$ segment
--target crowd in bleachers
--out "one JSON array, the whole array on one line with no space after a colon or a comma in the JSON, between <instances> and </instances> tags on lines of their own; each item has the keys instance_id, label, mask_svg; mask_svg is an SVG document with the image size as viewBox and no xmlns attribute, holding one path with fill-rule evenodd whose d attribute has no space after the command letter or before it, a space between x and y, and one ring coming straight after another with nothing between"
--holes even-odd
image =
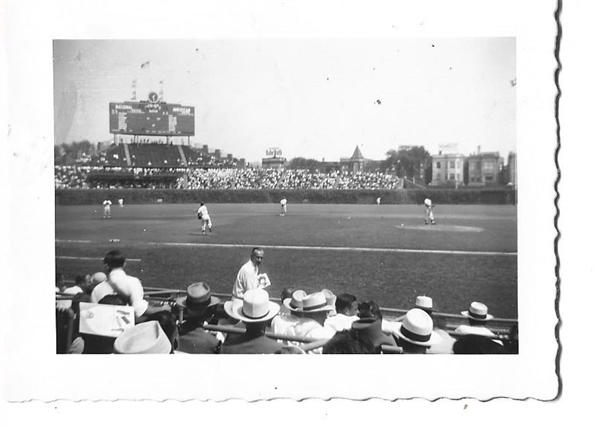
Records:
<instances>
[{"instance_id":1,"label":"crowd in bleachers","mask_svg":"<svg viewBox=\"0 0 599 428\"><path fill-rule=\"evenodd\" d=\"M109 174L133 173L134 177L142 177L163 174L180 174L175 183L170 182L162 184L158 181L147 183L123 184L122 187L141 187L189 189L392 189L398 185L399 179L394 176L377 172L373 173L356 172L358 173L342 172L319 173L306 170L215 168L208 169L198 168L172 167L168 168L116 167L106 168L102 166L55 166L55 189L76 188L119 188L119 183L95 181L91 184L88 178L90 174L102 172Z\"/></svg>"},{"instance_id":2,"label":"crowd in bleachers","mask_svg":"<svg viewBox=\"0 0 599 428\"><path fill-rule=\"evenodd\" d=\"M171 179L173 174L181 174L186 170L183 168L146 168L116 167L106 168L102 166L54 166L55 189L86 189L109 188L176 188L175 181ZM89 179L95 174L102 174L104 178L110 178L111 174L116 180L108 180L102 181ZM155 176L165 176L164 183L160 180L144 181L144 177L152 177ZM123 180L125 175L131 178L131 180Z\"/></svg>"},{"instance_id":3,"label":"crowd in bleachers","mask_svg":"<svg viewBox=\"0 0 599 428\"><path fill-rule=\"evenodd\" d=\"M222 299L213 295L208 284L201 282L193 283L178 297L144 291L140 280L125 273L125 257L118 249L107 253L104 259L104 272L76 276L74 285L67 286L61 273L56 276L57 353L109 354L153 353L296 354L377 354L386 353L411 354L518 354L518 337L517 322L508 333L499 334L490 328L489 323L493 318L485 304L473 301L459 319L460 325L449 328L444 318L439 316L430 296L418 296L411 309L401 316L385 317L377 302L366 300L360 302L352 295L339 290L337 294L328 289L310 290L283 289L279 301L274 301L263 287L249 288L239 297L235 295L235 286L230 297ZM92 331L83 328L94 310L94 326L99 329L105 322L104 330ZM98 308L115 310L108 318L100 319L102 312ZM255 248L251 254L263 256L263 250Z\"/></svg>"}]
</instances>

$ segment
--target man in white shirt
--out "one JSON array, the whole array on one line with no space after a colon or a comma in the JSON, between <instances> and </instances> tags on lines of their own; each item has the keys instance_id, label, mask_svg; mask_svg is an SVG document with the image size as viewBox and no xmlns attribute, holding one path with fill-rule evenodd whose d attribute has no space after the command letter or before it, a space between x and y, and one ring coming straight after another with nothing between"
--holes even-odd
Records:
<instances>
[{"instance_id":1,"label":"man in white shirt","mask_svg":"<svg viewBox=\"0 0 599 428\"><path fill-rule=\"evenodd\" d=\"M335 303L336 314L327 318L325 321L324 326L330 328L334 331L337 332L351 329L353 323L359 319L358 315L358 305L357 298L353 295L344 293L337 296Z\"/></svg>"},{"instance_id":2,"label":"man in white shirt","mask_svg":"<svg viewBox=\"0 0 599 428\"><path fill-rule=\"evenodd\" d=\"M198 218L201 222L202 227L201 225L202 234L205 235L206 233L206 226L211 233L212 231L212 224L211 219L206 206L203 202L200 202L200 206L198 210L197 209Z\"/></svg>"},{"instance_id":3,"label":"man in white shirt","mask_svg":"<svg viewBox=\"0 0 599 428\"><path fill-rule=\"evenodd\" d=\"M263 260L264 254L264 250L258 247L252 249L249 261L244 264L240 269L237 275L232 291L232 300L242 301L244 293L252 289L264 288L270 285L270 283L266 274L259 274L259 267Z\"/></svg>"},{"instance_id":4,"label":"man in white shirt","mask_svg":"<svg viewBox=\"0 0 599 428\"><path fill-rule=\"evenodd\" d=\"M280 200L281 210L280 216L285 216L287 211L287 200L284 196L283 199Z\"/></svg>"},{"instance_id":5,"label":"man in white shirt","mask_svg":"<svg viewBox=\"0 0 599 428\"><path fill-rule=\"evenodd\" d=\"M105 296L111 294L117 294L124 298L130 306L133 306L136 319L136 323L142 320L148 309L148 303L144 298L144 291L141 282L138 278L127 275L124 269L126 258L119 250L112 250L106 254L103 261L109 278L104 282L97 285L92 292L91 299L92 303L98 303Z\"/></svg>"}]
</instances>

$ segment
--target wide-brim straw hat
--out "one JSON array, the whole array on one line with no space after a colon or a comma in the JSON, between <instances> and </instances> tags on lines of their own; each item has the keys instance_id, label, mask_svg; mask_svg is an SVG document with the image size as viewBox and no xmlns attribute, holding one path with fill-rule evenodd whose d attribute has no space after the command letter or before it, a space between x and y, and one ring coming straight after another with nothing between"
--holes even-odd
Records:
<instances>
[{"instance_id":1,"label":"wide-brim straw hat","mask_svg":"<svg viewBox=\"0 0 599 428\"><path fill-rule=\"evenodd\" d=\"M224 307L225 312L232 318L248 323L256 323L270 320L279 313L280 307L277 303L270 301L268 293L262 289L254 289L246 292L243 298L243 302L235 302L231 301L225 302Z\"/></svg>"},{"instance_id":2,"label":"wide-brim straw hat","mask_svg":"<svg viewBox=\"0 0 599 428\"><path fill-rule=\"evenodd\" d=\"M403 320L400 324L397 334L404 340L413 344L421 346L428 347L441 341L441 337L433 329L433 322L431 316L421 309L415 308L407 312Z\"/></svg>"},{"instance_id":3,"label":"wide-brim straw hat","mask_svg":"<svg viewBox=\"0 0 599 428\"><path fill-rule=\"evenodd\" d=\"M319 292L312 293L304 297L302 300L301 308L293 310L296 312L301 313L306 313L327 312L332 311L336 308L334 306L329 304L326 297L325 293Z\"/></svg>"},{"instance_id":4,"label":"wide-brim straw hat","mask_svg":"<svg viewBox=\"0 0 599 428\"><path fill-rule=\"evenodd\" d=\"M120 335L116 339L114 343L114 351L118 354L169 354L172 347L171 343L158 322L159 321L148 321L134 326L126 330Z\"/></svg>"},{"instance_id":5,"label":"wide-brim straw hat","mask_svg":"<svg viewBox=\"0 0 599 428\"><path fill-rule=\"evenodd\" d=\"M432 298L427 296L417 296L415 304L415 308L418 308L423 310L426 312L430 313L436 311L434 307Z\"/></svg>"},{"instance_id":6,"label":"wide-brim straw hat","mask_svg":"<svg viewBox=\"0 0 599 428\"><path fill-rule=\"evenodd\" d=\"M291 298L287 298L283 300L283 305L291 311L297 311L302 308L303 300L307 295L306 291L301 290L297 290L293 293Z\"/></svg>"},{"instance_id":7,"label":"wide-brim straw hat","mask_svg":"<svg viewBox=\"0 0 599 428\"><path fill-rule=\"evenodd\" d=\"M478 302L472 302L468 310L466 311L462 311L461 314L473 320L486 321L493 319L495 316L488 314L488 309L486 305L482 303Z\"/></svg>"},{"instance_id":8,"label":"wide-brim straw hat","mask_svg":"<svg viewBox=\"0 0 599 428\"><path fill-rule=\"evenodd\" d=\"M187 287L186 296L181 297L176 299L176 304L189 310L199 310L213 306L220 303L220 299L211 295L210 287L205 282L199 282L191 284Z\"/></svg>"}]
</instances>

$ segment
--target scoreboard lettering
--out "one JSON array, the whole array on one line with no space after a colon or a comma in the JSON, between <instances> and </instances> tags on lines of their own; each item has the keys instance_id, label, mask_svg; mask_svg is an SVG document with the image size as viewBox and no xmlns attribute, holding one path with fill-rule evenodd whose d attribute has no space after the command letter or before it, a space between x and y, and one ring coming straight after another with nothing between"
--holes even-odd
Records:
<instances>
[{"instance_id":1,"label":"scoreboard lettering","mask_svg":"<svg viewBox=\"0 0 599 428\"><path fill-rule=\"evenodd\" d=\"M109 122L110 132L114 134L144 135L165 136L191 136L195 135L195 108L176 104L144 102L126 102L122 103L109 103Z\"/></svg>"}]
</instances>

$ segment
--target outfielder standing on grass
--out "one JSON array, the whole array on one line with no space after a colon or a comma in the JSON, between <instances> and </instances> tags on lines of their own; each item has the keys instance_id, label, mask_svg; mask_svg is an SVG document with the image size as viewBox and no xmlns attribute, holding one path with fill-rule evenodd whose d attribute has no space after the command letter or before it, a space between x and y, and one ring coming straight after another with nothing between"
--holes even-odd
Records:
<instances>
[{"instance_id":1,"label":"outfielder standing on grass","mask_svg":"<svg viewBox=\"0 0 599 428\"><path fill-rule=\"evenodd\" d=\"M212 232L212 224L211 219L206 206L205 206L203 202L200 202L200 206L197 212L198 219L201 221L201 226L202 234L205 235L206 233L206 226L210 232Z\"/></svg>"},{"instance_id":2,"label":"outfielder standing on grass","mask_svg":"<svg viewBox=\"0 0 599 428\"><path fill-rule=\"evenodd\" d=\"M425 226L430 220L430 224L433 225L435 224L434 216L433 211L434 206L432 203L431 199L427 196L424 201L425 209L426 213L425 222Z\"/></svg>"},{"instance_id":3,"label":"outfielder standing on grass","mask_svg":"<svg viewBox=\"0 0 599 428\"><path fill-rule=\"evenodd\" d=\"M111 200L107 199L103 201L103 217L104 219L109 218L110 220L111 216L111 204L112 204Z\"/></svg>"},{"instance_id":4,"label":"outfielder standing on grass","mask_svg":"<svg viewBox=\"0 0 599 428\"><path fill-rule=\"evenodd\" d=\"M285 216L287 211L287 200L284 196L283 199L280 200L281 210L280 216Z\"/></svg>"}]
</instances>

